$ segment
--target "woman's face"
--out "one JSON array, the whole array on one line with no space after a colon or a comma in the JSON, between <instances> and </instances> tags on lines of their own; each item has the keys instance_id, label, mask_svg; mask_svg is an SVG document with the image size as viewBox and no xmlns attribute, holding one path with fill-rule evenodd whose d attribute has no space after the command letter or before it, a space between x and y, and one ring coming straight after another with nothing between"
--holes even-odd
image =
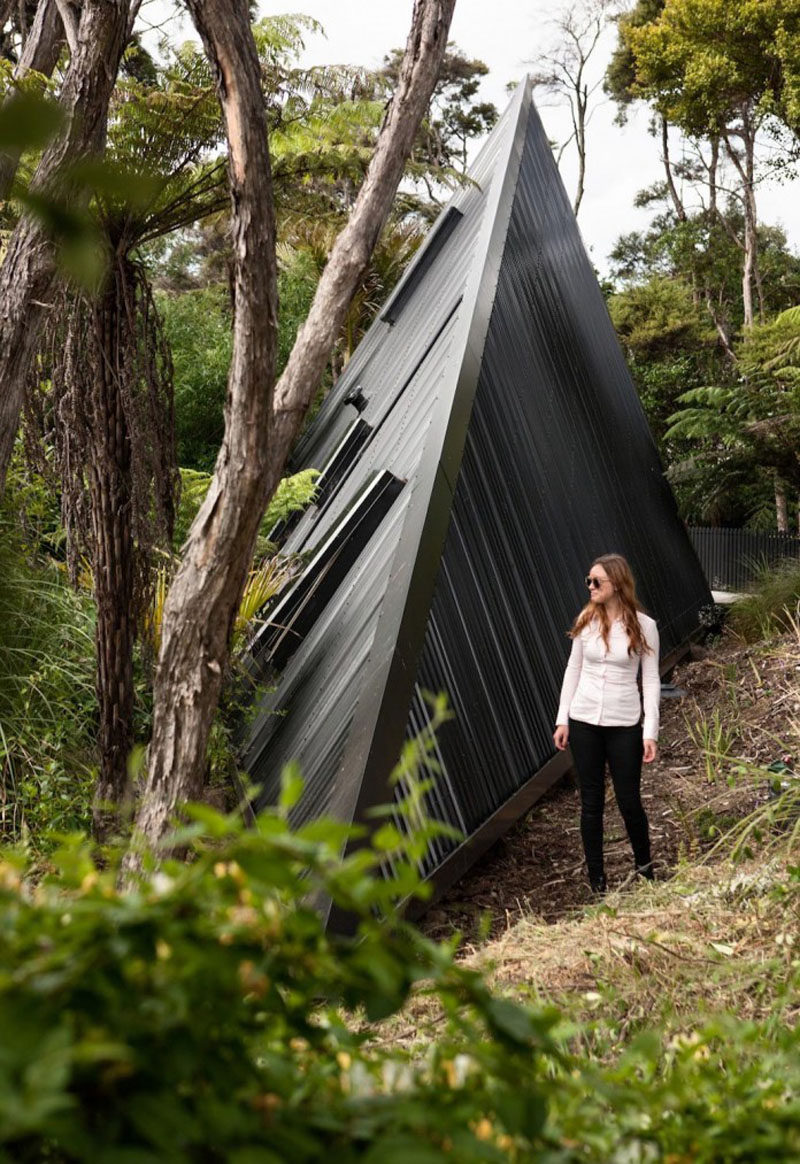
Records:
<instances>
[{"instance_id":1,"label":"woman's face","mask_svg":"<svg viewBox=\"0 0 800 1164\"><path fill-rule=\"evenodd\" d=\"M613 587L603 567L596 564L590 568L586 581L589 591L591 604L605 604L613 594Z\"/></svg>"}]
</instances>

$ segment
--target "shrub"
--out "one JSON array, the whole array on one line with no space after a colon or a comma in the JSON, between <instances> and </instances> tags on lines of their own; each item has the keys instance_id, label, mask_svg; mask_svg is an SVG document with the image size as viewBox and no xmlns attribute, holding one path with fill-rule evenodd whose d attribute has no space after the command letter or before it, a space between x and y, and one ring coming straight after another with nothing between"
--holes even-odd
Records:
<instances>
[{"instance_id":1,"label":"shrub","mask_svg":"<svg viewBox=\"0 0 800 1164\"><path fill-rule=\"evenodd\" d=\"M536 1014L491 995L477 974L454 965L452 949L433 944L397 917L390 900L419 887L411 862L400 856L391 880L375 879L376 866L400 838L392 826L383 826L374 845L341 860L342 826L319 822L292 833L285 822L285 810L263 815L251 832L206 808L191 810L206 840L186 829L181 840L194 843L193 862L169 862L126 895L116 889L114 869L98 869L84 843L73 839L54 855L55 873L31 890L14 861L3 867L0 937L0 1159L8 1161L229 1161L233 1164L321 1161L498 1161L540 1137L545 1117L543 1063L560 1058L549 1034L554 1015ZM415 1052L380 1045L369 1025L397 1011L423 979L440 1017L437 1042ZM360 920L355 937L328 935L308 895L321 892Z\"/></svg>"},{"instance_id":2,"label":"shrub","mask_svg":"<svg viewBox=\"0 0 800 1164\"><path fill-rule=\"evenodd\" d=\"M752 642L793 629L800 597L800 560L790 559L776 566L762 566L754 581L752 592L735 602L729 611L728 624L734 632L748 642Z\"/></svg>"},{"instance_id":3,"label":"shrub","mask_svg":"<svg viewBox=\"0 0 800 1164\"><path fill-rule=\"evenodd\" d=\"M230 298L224 286L212 286L173 296L158 295L158 304L174 363L176 437L179 465L203 471L212 471L224 432L224 406L232 347Z\"/></svg>"},{"instance_id":4,"label":"shrub","mask_svg":"<svg viewBox=\"0 0 800 1164\"><path fill-rule=\"evenodd\" d=\"M380 827L371 842L340 858L347 830L329 820L291 831L285 818L298 786L291 778L281 808L263 815L251 831L205 807L191 809L192 824L177 839L194 850L192 862L169 861L123 895L113 868L99 869L84 842L73 837L54 855L54 871L34 887L26 882L21 861L9 859L0 872L0 1162L34 1162L263 1164L323 1162L379 1164L512 1161L563 1164L692 1160L693 1164L795 1160L800 1152L800 1037L797 1032L712 1019L667 1042L643 1032L615 1062L595 1067L564 1049L576 1032L550 1011L528 1009L492 993L477 973L455 963L453 947L433 944L397 916L393 901L420 890L414 862L426 837L405 840L392 823ZM326 897L359 921L353 937L325 933L318 906ZM386 881L374 876L389 856L394 872ZM394 1017L411 1000L400 1027Z\"/></svg>"}]
</instances>

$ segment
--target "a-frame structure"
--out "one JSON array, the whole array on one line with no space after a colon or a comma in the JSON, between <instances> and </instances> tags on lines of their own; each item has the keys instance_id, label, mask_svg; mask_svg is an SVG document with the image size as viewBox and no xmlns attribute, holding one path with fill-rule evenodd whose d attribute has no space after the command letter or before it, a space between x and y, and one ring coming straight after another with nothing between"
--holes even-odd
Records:
<instances>
[{"instance_id":1,"label":"a-frame structure","mask_svg":"<svg viewBox=\"0 0 800 1164\"><path fill-rule=\"evenodd\" d=\"M350 362L294 456L292 466L321 469L318 501L290 531L284 549L309 555L304 573L274 608L251 649L251 670L275 681L251 723L243 760L265 803L275 798L283 764L297 759L306 782L298 820L328 813L349 822L393 797L387 781L404 741L429 722L424 691L446 691L455 715L438 738L439 773L429 810L459 829L465 840L436 844L425 866L441 888L450 883L566 769L567 758L555 754L551 736L561 677L569 646L566 630L585 599L584 576L593 556L613 550L625 553L634 567L643 601L659 623L664 664L685 647L711 594L676 507L526 82L520 87L471 170L471 183L457 192Z\"/></svg>"}]
</instances>

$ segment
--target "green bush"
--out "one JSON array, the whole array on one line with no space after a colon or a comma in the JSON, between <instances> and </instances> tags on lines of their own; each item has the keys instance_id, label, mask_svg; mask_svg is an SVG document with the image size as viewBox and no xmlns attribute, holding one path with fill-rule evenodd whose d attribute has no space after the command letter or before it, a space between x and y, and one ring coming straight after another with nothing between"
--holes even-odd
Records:
<instances>
[{"instance_id":1,"label":"green bush","mask_svg":"<svg viewBox=\"0 0 800 1164\"><path fill-rule=\"evenodd\" d=\"M285 521L290 515L307 507L313 499L315 491L315 482L320 472L315 469L304 469L291 476L282 478L269 504L261 524L255 554L256 561L274 550L267 536L277 521ZM188 469L181 469L181 496L175 523L174 542L176 549L180 549L188 535L189 529L204 500L212 479L211 474Z\"/></svg>"},{"instance_id":2,"label":"green bush","mask_svg":"<svg viewBox=\"0 0 800 1164\"><path fill-rule=\"evenodd\" d=\"M775 567L763 566L758 572L751 592L733 604L728 615L728 624L734 632L748 642L753 642L794 629L798 616L798 605L800 601L800 560L790 559Z\"/></svg>"},{"instance_id":3,"label":"green bush","mask_svg":"<svg viewBox=\"0 0 800 1164\"><path fill-rule=\"evenodd\" d=\"M178 461L181 466L203 472L212 472L224 433L224 409L232 347L231 308L229 290L221 284L171 295L160 293L157 302L172 355L174 368L176 434ZM307 315L316 286L318 275L311 258L300 257L289 269L280 268L279 277L279 312L275 374L280 375L291 351L297 331Z\"/></svg>"},{"instance_id":4,"label":"green bush","mask_svg":"<svg viewBox=\"0 0 800 1164\"><path fill-rule=\"evenodd\" d=\"M213 286L172 296L160 294L157 300L174 363L175 416L178 463L185 467L206 472L212 471L224 432L224 410L228 372L232 351L231 313L229 295L224 287Z\"/></svg>"},{"instance_id":5,"label":"green bush","mask_svg":"<svg viewBox=\"0 0 800 1164\"><path fill-rule=\"evenodd\" d=\"M796 1031L711 1020L666 1043L645 1032L615 1061L598 1067L567 1051L577 1032L554 1012L526 1008L490 992L479 974L455 963L453 947L434 944L397 916L393 902L420 889L415 864L427 836L406 840L394 824L384 823L369 843L340 858L347 829L328 821L291 831L285 815L298 794L298 780L290 775L281 808L263 815L251 831L205 807L191 810L193 822L177 839L194 851L191 862L168 861L125 894L119 891L114 867L99 868L83 840L73 837L53 857L54 872L34 886L27 881L22 860L10 856L0 870L0 1160L148 1164L225 1161L240 1164L327 1162L377 1164L515 1161L557 1164L691 1161L695 1164L795 1161L800 1153L800 1038ZM353 937L325 933L318 906L328 898L359 921ZM387 881L375 876L389 856L394 872Z\"/></svg>"},{"instance_id":6,"label":"green bush","mask_svg":"<svg viewBox=\"0 0 800 1164\"><path fill-rule=\"evenodd\" d=\"M228 1161L234 1164L321 1161L503 1161L509 1146L533 1144L541 1136L545 1114L543 1063L560 1059L548 1032L554 1016L530 1012L491 995L477 974L454 965L452 949L435 945L396 917L390 900L419 887L409 858L399 856L392 880L375 879L376 866L399 841L393 825L383 825L375 844L341 860L342 827L328 821L290 832L284 810L264 815L249 833L205 807L192 812L208 841L184 831L196 854L190 863L168 862L128 894L117 891L115 869L98 869L84 843L76 838L54 855L55 872L31 890L12 860L2 870L0 937L0 1160L35 1161ZM414 1051L382 1045L370 1024L397 1012L423 979L437 1012L437 1041ZM360 919L355 937L329 936L308 896L320 892Z\"/></svg>"}]
</instances>

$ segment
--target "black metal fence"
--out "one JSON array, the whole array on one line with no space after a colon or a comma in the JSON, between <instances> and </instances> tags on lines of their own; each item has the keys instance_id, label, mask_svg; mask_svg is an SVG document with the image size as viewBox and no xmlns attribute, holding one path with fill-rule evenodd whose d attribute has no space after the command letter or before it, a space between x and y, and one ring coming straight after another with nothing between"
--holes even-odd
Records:
<instances>
[{"instance_id":1,"label":"black metal fence","mask_svg":"<svg viewBox=\"0 0 800 1164\"><path fill-rule=\"evenodd\" d=\"M725 528L689 527L689 533L711 589L737 592L746 590L764 566L774 566L788 559L800 559L800 537L777 533Z\"/></svg>"}]
</instances>

